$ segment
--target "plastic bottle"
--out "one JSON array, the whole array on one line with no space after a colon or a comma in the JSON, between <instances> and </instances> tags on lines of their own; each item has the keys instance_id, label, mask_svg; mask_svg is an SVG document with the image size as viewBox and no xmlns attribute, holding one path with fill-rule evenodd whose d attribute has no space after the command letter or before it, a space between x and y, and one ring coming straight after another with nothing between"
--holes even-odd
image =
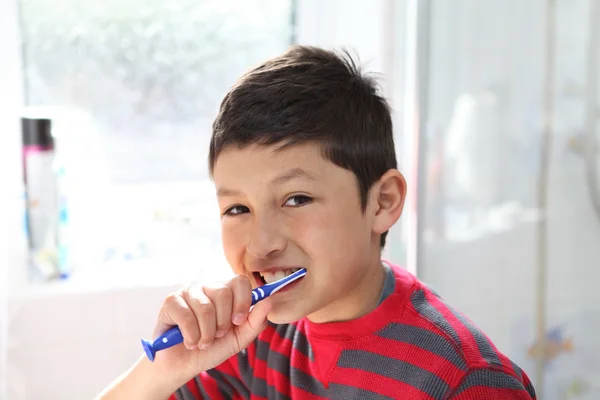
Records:
<instances>
[{"instance_id":1,"label":"plastic bottle","mask_svg":"<svg viewBox=\"0 0 600 400\"><path fill-rule=\"evenodd\" d=\"M57 226L57 187L54 168L55 156L54 139L52 135L52 121L48 118L28 116L22 118L22 150L25 206L25 225L29 254L29 279L35 281L52 279L58 275L58 262L57 251L58 247Z\"/></svg>"}]
</instances>

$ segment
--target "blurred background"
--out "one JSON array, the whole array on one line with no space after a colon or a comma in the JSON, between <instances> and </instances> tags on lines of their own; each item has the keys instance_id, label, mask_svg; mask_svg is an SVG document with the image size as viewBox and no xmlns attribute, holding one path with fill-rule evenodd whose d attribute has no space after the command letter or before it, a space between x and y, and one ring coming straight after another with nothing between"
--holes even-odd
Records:
<instances>
[{"instance_id":1,"label":"blurred background","mask_svg":"<svg viewBox=\"0 0 600 400\"><path fill-rule=\"evenodd\" d=\"M376 73L393 108L398 157L410 189L404 215L390 234L384 256L421 277L484 330L533 380L541 400L600 399L600 79L600 0L327 0L112 0L79 2L74 0L0 0L0 220L4 228L0 240L0 399L90 399L141 355L140 338L150 336L162 297L185 283L226 279L230 274L221 251L218 215L206 160L211 124L223 95L241 73L296 43L348 49L357 54L367 70ZM20 117L34 114L52 117L61 186L68 202L69 222L62 227L69 258L58 279L43 266L32 267L27 248Z\"/></svg>"}]
</instances>

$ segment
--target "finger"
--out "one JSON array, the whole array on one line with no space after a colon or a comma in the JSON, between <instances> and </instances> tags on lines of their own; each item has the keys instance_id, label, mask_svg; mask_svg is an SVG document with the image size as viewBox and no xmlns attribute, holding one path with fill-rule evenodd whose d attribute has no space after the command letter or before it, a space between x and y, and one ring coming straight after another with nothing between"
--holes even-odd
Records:
<instances>
[{"instance_id":1,"label":"finger","mask_svg":"<svg viewBox=\"0 0 600 400\"><path fill-rule=\"evenodd\" d=\"M231 328L233 300L233 291L227 286L224 286L216 288L204 288L204 292L212 302L215 308L216 314L216 330L215 337L220 338Z\"/></svg>"},{"instance_id":2,"label":"finger","mask_svg":"<svg viewBox=\"0 0 600 400\"><path fill-rule=\"evenodd\" d=\"M165 300L159 314L157 325L155 329L155 338L173 326L178 326L182 333L184 340L184 345L189 349L196 349L200 336L200 331L197 319L193 311L184 298L183 291L178 291L168 296Z\"/></svg>"},{"instance_id":3,"label":"finger","mask_svg":"<svg viewBox=\"0 0 600 400\"><path fill-rule=\"evenodd\" d=\"M267 298L256 304L249 314L248 318L238 329L238 342L240 346L240 350L247 347L267 326L267 317L271 307L271 302L270 298Z\"/></svg>"},{"instance_id":4,"label":"finger","mask_svg":"<svg viewBox=\"0 0 600 400\"><path fill-rule=\"evenodd\" d=\"M190 306L196 317L200 332L200 340L196 342L196 346L201 349L205 349L214 341L216 330L216 311L212 302L204 292L203 288L196 286L192 286L186 291L184 291L184 296L187 302Z\"/></svg>"},{"instance_id":5,"label":"finger","mask_svg":"<svg viewBox=\"0 0 600 400\"><path fill-rule=\"evenodd\" d=\"M251 304L252 296L251 290L252 290L251 284L248 278L242 275L238 275L226 284L231 290L233 295L232 316L232 323L239 326L245 322L248 315Z\"/></svg>"}]
</instances>

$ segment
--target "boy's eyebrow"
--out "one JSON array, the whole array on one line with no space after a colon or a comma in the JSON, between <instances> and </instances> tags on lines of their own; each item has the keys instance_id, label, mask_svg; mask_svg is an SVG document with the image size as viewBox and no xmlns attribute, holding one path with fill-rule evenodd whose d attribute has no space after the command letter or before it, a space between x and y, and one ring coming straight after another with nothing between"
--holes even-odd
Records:
<instances>
[{"instance_id":1,"label":"boy's eyebrow","mask_svg":"<svg viewBox=\"0 0 600 400\"><path fill-rule=\"evenodd\" d=\"M313 180L313 181L317 180L316 176L312 173L301 168L293 168L286 171L282 174L278 176L271 180L270 184L275 186L283 184L293 179L300 178L300 179ZM243 194L238 190L226 188L219 188L217 191L217 197L237 196L241 196Z\"/></svg>"},{"instance_id":2,"label":"boy's eyebrow","mask_svg":"<svg viewBox=\"0 0 600 400\"><path fill-rule=\"evenodd\" d=\"M280 185L288 181L293 179L298 178L309 180L317 180L315 175L301 168L293 168L288 170L282 174L274 178L270 183L272 185Z\"/></svg>"}]
</instances>

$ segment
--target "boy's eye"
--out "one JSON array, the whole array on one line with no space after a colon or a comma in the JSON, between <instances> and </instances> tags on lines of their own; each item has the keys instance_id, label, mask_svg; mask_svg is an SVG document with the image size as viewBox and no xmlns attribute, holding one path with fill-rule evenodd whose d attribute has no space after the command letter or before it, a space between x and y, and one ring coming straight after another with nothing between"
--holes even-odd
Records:
<instances>
[{"instance_id":1,"label":"boy's eye","mask_svg":"<svg viewBox=\"0 0 600 400\"><path fill-rule=\"evenodd\" d=\"M236 206L231 207L225 211L224 215L237 215L249 212L249 209L245 206L238 205Z\"/></svg>"},{"instance_id":2,"label":"boy's eye","mask_svg":"<svg viewBox=\"0 0 600 400\"><path fill-rule=\"evenodd\" d=\"M285 203L286 206L295 207L300 206L309 202L312 200L310 197L303 195L296 195L287 199Z\"/></svg>"}]
</instances>

